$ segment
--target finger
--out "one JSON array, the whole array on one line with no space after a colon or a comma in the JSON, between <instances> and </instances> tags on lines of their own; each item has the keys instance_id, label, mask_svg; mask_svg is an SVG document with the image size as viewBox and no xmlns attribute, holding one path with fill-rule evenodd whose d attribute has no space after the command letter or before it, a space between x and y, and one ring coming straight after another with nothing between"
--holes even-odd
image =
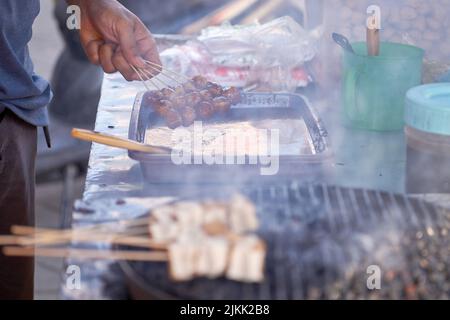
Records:
<instances>
[{"instance_id":1,"label":"finger","mask_svg":"<svg viewBox=\"0 0 450 320\"><path fill-rule=\"evenodd\" d=\"M139 80L139 78L126 59L123 54L122 51L118 50L118 52L117 50L113 56L112 61L112 62L114 66L124 77L127 81Z\"/></svg>"},{"instance_id":2,"label":"finger","mask_svg":"<svg viewBox=\"0 0 450 320\"><path fill-rule=\"evenodd\" d=\"M143 60L140 55L138 45L136 40L135 27L136 21L131 22L124 20L118 24L118 36L120 47L123 53L123 55L127 62L133 66L142 68L146 66Z\"/></svg>"},{"instance_id":3,"label":"finger","mask_svg":"<svg viewBox=\"0 0 450 320\"><path fill-rule=\"evenodd\" d=\"M106 43L100 47L99 54L99 60L101 65L103 69L106 73L113 73L117 72L117 70L113 63L112 58L113 60L114 53L116 46L110 43Z\"/></svg>"},{"instance_id":4,"label":"finger","mask_svg":"<svg viewBox=\"0 0 450 320\"><path fill-rule=\"evenodd\" d=\"M104 43L102 40L91 40L84 46L85 52L90 62L97 65L101 62L100 61L99 52L100 48Z\"/></svg>"},{"instance_id":5,"label":"finger","mask_svg":"<svg viewBox=\"0 0 450 320\"><path fill-rule=\"evenodd\" d=\"M153 37L149 30L141 23L139 23L136 28L136 32L138 40L138 47L142 57L146 60L152 62L155 69L152 70L157 70L156 74L159 74L161 71L161 65L162 65L161 61L156 42Z\"/></svg>"}]
</instances>

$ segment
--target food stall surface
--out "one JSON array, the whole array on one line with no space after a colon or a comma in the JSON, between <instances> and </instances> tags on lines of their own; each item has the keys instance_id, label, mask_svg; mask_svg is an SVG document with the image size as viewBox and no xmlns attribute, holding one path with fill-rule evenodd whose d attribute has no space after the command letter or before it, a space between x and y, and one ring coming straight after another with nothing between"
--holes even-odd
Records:
<instances>
[{"instance_id":1,"label":"food stall surface","mask_svg":"<svg viewBox=\"0 0 450 320\"><path fill-rule=\"evenodd\" d=\"M153 184L144 182L138 162L129 158L127 151L94 144L91 151L89 166L83 199L76 203L73 218L73 228L103 222L138 217L144 214L150 208L183 197L195 197L199 195L212 194L216 191L224 194L235 191L232 181L228 184L216 186L208 185ZM318 179L309 181L321 186L333 185L341 187L380 190L386 191L388 195L404 192L405 158L405 145L403 133L381 133L357 131L343 128L338 118L329 115L334 113L338 107L337 100L327 96L326 100L312 100L312 104L322 119L329 133L329 137L334 155L331 173ZM66 299L89 299L128 298L122 271L117 264L107 261L88 262L69 258L65 261L67 267L74 265L81 267L81 289L70 289L67 285L68 274L64 273L61 288L62 297ZM136 94L142 90L141 83L128 83L118 75L107 75L103 85L102 98L99 105L96 126L97 131L113 134L126 138L128 134L130 116ZM442 203L442 197L433 198L429 195L428 200Z\"/></svg>"}]
</instances>

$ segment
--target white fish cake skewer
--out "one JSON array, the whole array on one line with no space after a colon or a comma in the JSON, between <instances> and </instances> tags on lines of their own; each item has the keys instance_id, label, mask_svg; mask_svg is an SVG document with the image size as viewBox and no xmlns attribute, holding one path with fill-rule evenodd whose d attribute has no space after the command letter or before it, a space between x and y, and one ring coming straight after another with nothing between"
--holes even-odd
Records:
<instances>
[{"instance_id":1,"label":"white fish cake skewer","mask_svg":"<svg viewBox=\"0 0 450 320\"><path fill-rule=\"evenodd\" d=\"M229 264L226 275L228 279L241 282L256 283L262 282L264 279L264 269L266 253L266 247L264 242L255 235L239 238L233 245L230 256Z\"/></svg>"}]
</instances>

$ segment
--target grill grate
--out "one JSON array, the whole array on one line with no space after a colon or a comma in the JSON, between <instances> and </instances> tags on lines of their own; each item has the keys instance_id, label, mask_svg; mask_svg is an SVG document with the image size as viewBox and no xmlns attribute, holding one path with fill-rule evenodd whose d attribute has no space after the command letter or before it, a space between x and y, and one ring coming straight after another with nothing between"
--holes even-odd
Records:
<instances>
[{"instance_id":1,"label":"grill grate","mask_svg":"<svg viewBox=\"0 0 450 320\"><path fill-rule=\"evenodd\" d=\"M420 200L390 193L336 187L324 185L308 185L292 182L247 190L246 194L256 203L262 225L260 234L268 243L268 253L266 265L266 281L261 284L242 284L223 279L210 280L198 279L188 283L174 283L169 280L165 264L134 262L129 264L139 277L145 280L148 286L166 292L175 298L194 299L355 299L448 299L450 295L450 272L448 267L450 242L448 233L450 228L450 213ZM367 289L367 268L370 264L380 266L382 273L382 289L373 291Z\"/></svg>"}]
</instances>

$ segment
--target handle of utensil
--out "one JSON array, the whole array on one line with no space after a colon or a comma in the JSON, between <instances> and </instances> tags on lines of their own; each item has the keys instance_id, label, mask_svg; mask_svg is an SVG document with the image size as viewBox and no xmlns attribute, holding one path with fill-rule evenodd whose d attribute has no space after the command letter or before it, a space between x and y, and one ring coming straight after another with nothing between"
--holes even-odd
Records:
<instances>
[{"instance_id":1,"label":"handle of utensil","mask_svg":"<svg viewBox=\"0 0 450 320\"><path fill-rule=\"evenodd\" d=\"M380 34L379 29L373 28L367 28L367 41L368 55L371 56L378 56L380 52Z\"/></svg>"},{"instance_id":2,"label":"handle of utensil","mask_svg":"<svg viewBox=\"0 0 450 320\"><path fill-rule=\"evenodd\" d=\"M345 50L352 53L355 53L353 48L349 41L346 37L342 35L337 33L333 33L332 36L333 40L340 46Z\"/></svg>"},{"instance_id":3,"label":"handle of utensil","mask_svg":"<svg viewBox=\"0 0 450 320\"><path fill-rule=\"evenodd\" d=\"M150 146L127 139L122 138L89 130L73 128L72 131L72 137L82 140L101 144L114 147L133 151L137 151L150 153L168 154L168 149L157 147Z\"/></svg>"}]
</instances>

